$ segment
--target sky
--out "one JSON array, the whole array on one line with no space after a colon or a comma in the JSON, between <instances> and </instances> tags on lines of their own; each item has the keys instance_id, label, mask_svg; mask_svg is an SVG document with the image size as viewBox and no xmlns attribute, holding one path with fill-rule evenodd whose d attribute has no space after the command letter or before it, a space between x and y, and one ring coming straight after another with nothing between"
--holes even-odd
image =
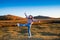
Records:
<instances>
[{"instance_id":1,"label":"sky","mask_svg":"<svg viewBox=\"0 0 60 40\"><path fill-rule=\"evenodd\" d=\"M0 0L0 15L5 15L9 14L18 16L25 17L24 14L25 13L28 15L38 16L39 15L53 17L58 18L59 17L60 19L60 0Z\"/></svg>"}]
</instances>

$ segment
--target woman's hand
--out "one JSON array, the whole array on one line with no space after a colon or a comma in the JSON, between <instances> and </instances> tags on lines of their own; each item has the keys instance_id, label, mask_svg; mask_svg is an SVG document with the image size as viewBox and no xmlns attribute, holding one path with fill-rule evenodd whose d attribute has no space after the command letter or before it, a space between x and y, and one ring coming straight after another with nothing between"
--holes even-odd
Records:
<instances>
[{"instance_id":1,"label":"woman's hand","mask_svg":"<svg viewBox=\"0 0 60 40\"><path fill-rule=\"evenodd\" d=\"M40 24L40 21L39 22Z\"/></svg>"}]
</instances>

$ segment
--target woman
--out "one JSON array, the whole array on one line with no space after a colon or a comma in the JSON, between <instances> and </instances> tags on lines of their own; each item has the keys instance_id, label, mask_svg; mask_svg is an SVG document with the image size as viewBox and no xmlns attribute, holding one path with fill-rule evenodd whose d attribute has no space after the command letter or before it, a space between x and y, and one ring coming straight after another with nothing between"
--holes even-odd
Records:
<instances>
[{"instance_id":1,"label":"woman","mask_svg":"<svg viewBox=\"0 0 60 40\"><path fill-rule=\"evenodd\" d=\"M30 38L31 37L31 33L30 28L31 30L31 25L34 24L32 23L37 21L36 19L35 21L32 15L27 16L25 12L25 15L27 19L27 23L25 24L19 24L19 23L16 25L21 26L27 26L28 28L28 37ZM39 22L40 22L40 21L39 20Z\"/></svg>"}]
</instances>

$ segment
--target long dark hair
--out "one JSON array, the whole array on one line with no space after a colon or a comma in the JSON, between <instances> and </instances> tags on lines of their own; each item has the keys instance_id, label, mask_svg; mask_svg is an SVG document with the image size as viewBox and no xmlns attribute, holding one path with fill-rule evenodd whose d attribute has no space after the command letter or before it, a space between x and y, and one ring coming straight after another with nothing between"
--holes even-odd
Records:
<instances>
[{"instance_id":1,"label":"long dark hair","mask_svg":"<svg viewBox=\"0 0 60 40\"><path fill-rule=\"evenodd\" d=\"M28 19L33 19L33 16L32 15L29 15ZM32 18L29 17L31 16Z\"/></svg>"}]
</instances>

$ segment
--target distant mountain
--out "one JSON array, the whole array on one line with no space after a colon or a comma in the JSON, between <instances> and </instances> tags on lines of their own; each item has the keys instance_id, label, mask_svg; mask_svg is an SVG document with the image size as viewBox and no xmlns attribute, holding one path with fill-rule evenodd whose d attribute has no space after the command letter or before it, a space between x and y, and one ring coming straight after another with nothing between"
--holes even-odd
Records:
<instances>
[{"instance_id":1,"label":"distant mountain","mask_svg":"<svg viewBox=\"0 0 60 40\"><path fill-rule=\"evenodd\" d=\"M12 15L2 15L4 16L0 16L0 20L24 20L25 18L20 17Z\"/></svg>"},{"instance_id":2,"label":"distant mountain","mask_svg":"<svg viewBox=\"0 0 60 40\"><path fill-rule=\"evenodd\" d=\"M44 16L38 15L40 16L34 16L35 19L50 19L52 17Z\"/></svg>"}]
</instances>

